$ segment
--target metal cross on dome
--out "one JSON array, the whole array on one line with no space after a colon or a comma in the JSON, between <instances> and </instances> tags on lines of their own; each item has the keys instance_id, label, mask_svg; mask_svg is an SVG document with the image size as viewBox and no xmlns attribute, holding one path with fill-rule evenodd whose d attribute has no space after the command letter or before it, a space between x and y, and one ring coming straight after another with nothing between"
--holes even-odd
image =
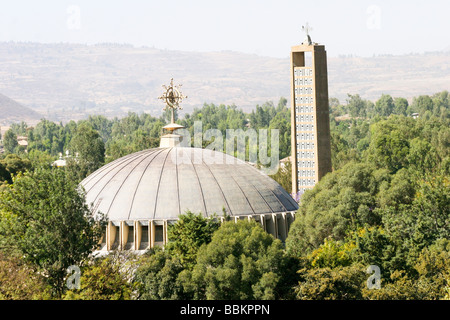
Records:
<instances>
[{"instance_id":1,"label":"metal cross on dome","mask_svg":"<svg viewBox=\"0 0 450 320\"><path fill-rule=\"evenodd\" d=\"M161 99L166 105L163 109L163 110L167 110L167 108L170 108L172 113L172 123L174 123L174 110L178 109L182 111L182 106L181 108L180 103L188 96L184 96L179 89L182 85L174 85L173 82L173 78L172 78L169 86L163 85L163 87L165 91L162 96L158 97L158 99Z\"/></svg>"}]
</instances>

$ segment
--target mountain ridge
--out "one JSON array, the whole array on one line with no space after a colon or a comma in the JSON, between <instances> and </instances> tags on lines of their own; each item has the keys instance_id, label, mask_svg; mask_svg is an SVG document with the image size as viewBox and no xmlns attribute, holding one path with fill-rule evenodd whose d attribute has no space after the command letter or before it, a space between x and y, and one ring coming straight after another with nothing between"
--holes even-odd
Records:
<instances>
[{"instance_id":1,"label":"mountain ridge","mask_svg":"<svg viewBox=\"0 0 450 320\"><path fill-rule=\"evenodd\" d=\"M36 123L43 117L39 113L27 107L22 105L16 101L0 93L0 125L7 125L13 122L19 122L24 121L30 124Z\"/></svg>"},{"instance_id":2,"label":"mountain ridge","mask_svg":"<svg viewBox=\"0 0 450 320\"><path fill-rule=\"evenodd\" d=\"M161 115L163 104L158 98L162 93L162 85L169 83L172 77L177 85L183 83L182 92L189 97L183 103L184 112L189 112L205 103L234 105L247 111L269 100L277 102L280 97L290 98L289 59L267 57L231 51L201 52L176 51L120 44L106 44L90 45L61 43L55 44L0 42L0 92L51 119L61 121L83 118L90 114L102 114L109 117L126 115L129 111L150 113L156 116ZM369 57L328 57L329 97L336 97L344 104L348 94L359 94L362 98L375 101L384 93L411 99L415 96L449 90L450 76L450 51L397 56L387 55Z\"/></svg>"}]
</instances>

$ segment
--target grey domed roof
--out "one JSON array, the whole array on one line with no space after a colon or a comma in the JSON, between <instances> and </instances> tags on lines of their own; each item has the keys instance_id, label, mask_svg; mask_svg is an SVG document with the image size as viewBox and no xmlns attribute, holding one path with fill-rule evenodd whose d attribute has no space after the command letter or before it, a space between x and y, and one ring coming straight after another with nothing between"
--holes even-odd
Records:
<instances>
[{"instance_id":1,"label":"grey domed roof","mask_svg":"<svg viewBox=\"0 0 450 320\"><path fill-rule=\"evenodd\" d=\"M188 210L209 216L215 213L221 217L223 207L230 216L274 213L294 211L298 209L298 205L286 191L275 181L249 164L223 153L207 149L174 147L176 148L158 148L145 150L125 156L110 163L97 170L81 182L86 192L86 200L88 204L93 204L95 212L99 211L107 215L109 221L128 220L175 219Z\"/></svg>"}]
</instances>

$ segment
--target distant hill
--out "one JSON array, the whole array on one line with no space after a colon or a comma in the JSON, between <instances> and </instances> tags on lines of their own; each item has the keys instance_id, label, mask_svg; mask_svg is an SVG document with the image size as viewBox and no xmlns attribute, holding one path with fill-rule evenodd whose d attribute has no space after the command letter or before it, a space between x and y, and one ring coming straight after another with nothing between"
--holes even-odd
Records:
<instances>
[{"instance_id":1,"label":"distant hill","mask_svg":"<svg viewBox=\"0 0 450 320\"><path fill-rule=\"evenodd\" d=\"M173 76L175 84L183 83L182 92L189 97L183 102L184 112L190 112L196 107L201 107L204 102L219 104L234 104L247 111L268 100L277 103L281 96L290 99L289 58L280 59L228 51L220 52L184 52L126 45L108 44L94 45L25 43L3 42L0 46L0 92L53 120L63 121L82 118L90 114L102 114L109 117L126 115L127 111L148 112L158 117L164 104L156 98L162 94L162 84L168 84ZM350 57L328 57L329 96L338 98L344 104L348 93L361 95L364 99L377 100L383 93L410 99L415 96L450 90L450 52L435 52L424 54L414 54L398 56ZM287 58L291 48L286 48Z\"/></svg>"},{"instance_id":2,"label":"distant hill","mask_svg":"<svg viewBox=\"0 0 450 320\"><path fill-rule=\"evenodd\" d=\"M38 121L42 118L42 115L31 109L22 105L6 96L0 93L0 125L7 125L15 122L19 122L24 121L30 124L32 124Z\"/></svg>"}]
</instances>

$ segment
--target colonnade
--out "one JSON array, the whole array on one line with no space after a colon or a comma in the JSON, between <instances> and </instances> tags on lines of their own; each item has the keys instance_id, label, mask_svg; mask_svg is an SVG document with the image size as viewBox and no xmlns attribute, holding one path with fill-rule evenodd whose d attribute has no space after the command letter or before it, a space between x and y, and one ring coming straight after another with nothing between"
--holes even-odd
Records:
<instances>
[{"instance_id":1,"label":"colonnade","mask_svg":"<svg viewBox=\"0 0 450 320\"><path fill-rule=\"evenodd\" d=\"M100 250L104 251L117 250L146 250L158 246L164 246L168 241L167 231L168 225L176 222L176 219L169 220L157 219L151 220L121 221L109 221L101 241L101 246ZM284 242L287 237L289 229L295 218L295 212L279 213L263 214L234 216L228 217L236 221L245 219L257 221L265 231ZM220 218L222 223L226 220L225 216Z\"/></svg>"}]
</instances>

